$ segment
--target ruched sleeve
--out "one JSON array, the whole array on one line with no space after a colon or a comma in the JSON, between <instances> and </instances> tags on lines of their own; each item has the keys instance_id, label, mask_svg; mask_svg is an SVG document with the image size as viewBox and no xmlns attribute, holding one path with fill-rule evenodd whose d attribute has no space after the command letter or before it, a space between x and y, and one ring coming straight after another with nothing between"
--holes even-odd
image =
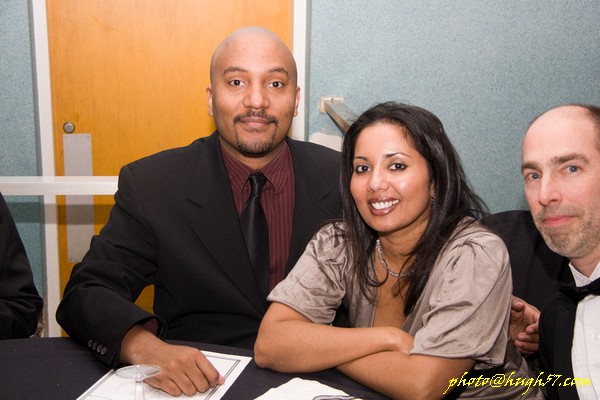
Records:
<instances>
[{"instance_id":1,"label":"ruched sleeve","mask_svg":"<svg viewBox=\"0 0 600 400\"><path fill-rule=\"evenodd\" d=\"M415 338L412 353L451 358L470 358L476 361L476 369L502 365L504 360L508 338L508 326L510 314L510 303L512 287L508 254L504 244L500 238L473 224L447 245L438 258L424 291L405 325Z\"/></svg>"},{"instance_id":2,"label":"ruched sleeve","mask_svg":"<svg viewBox=\"0 0 600 400\"><path fill-rule=\"evenodd\" d=\"M329 324L333 321L337 309L342 302L347 290L347 275L351 264L348 254L348 250L343 237L343 232L337 223L324 226L312 239L303 254L288 276L273 289L268 298L269 301L281 303L287 305L316 323Z\"/></svg>"}]
</instances>

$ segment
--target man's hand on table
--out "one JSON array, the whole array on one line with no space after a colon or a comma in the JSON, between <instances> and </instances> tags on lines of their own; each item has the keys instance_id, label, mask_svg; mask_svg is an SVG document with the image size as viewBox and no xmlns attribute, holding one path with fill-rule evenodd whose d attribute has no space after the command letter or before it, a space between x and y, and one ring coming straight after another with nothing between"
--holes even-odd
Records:
<instances>
[{"instance_id":1,"label":"man's hand on table","mask_svg":"<svg viewBox=\"0 0 600 400\"><path fill-rule=\"evenodd\" d=\"M138 364L152 364L160 366L163 370L157 375L144 381L149 384L162 390L173 396L185 395L191 396L197 392L206 392L208 389L224 383L224 379L214 367L198 349L191 347L167 344L158 338L152 333L140 326L134 326L125 336L121 345L120 360L125 363Z\"/></svg>"}]
</instances>

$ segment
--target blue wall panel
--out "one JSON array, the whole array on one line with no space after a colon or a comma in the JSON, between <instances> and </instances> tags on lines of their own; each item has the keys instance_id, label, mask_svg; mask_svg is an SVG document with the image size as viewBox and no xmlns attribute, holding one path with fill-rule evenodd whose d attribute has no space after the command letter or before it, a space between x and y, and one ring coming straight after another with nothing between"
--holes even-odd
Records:
<instances>
[{"instance_id":1,"label":"blue wall panel","mask_svg":"<svg viewBox=\"0 0 600 400\"><path fill-rule=\"evenodd\" d=\"M440 117L460 155L473 185L493 211L527 207L523 194L520 172L520 145L528 122L536 115L555 105L572 102L600 103L600 2L555 0L535 2L508 0L502 2L474 0L453 1L391 0L368 1L350 0L313 0L310 32L309 107L307 111L310 136L320 133L340 135L339 130L326 114L319 113L317 106L320 96L344 95L347 105L358 114L377 102L391 100L411 103L428 109Z\"/></svg>"},{"instance_id":2,"label":"blue wall panel","mask_svg":"<svg viewBox=\"0 0 600 400\"><path fill-rule=\"evenodd\" d=\"M1 0L0 5L0 176L38 176L36 119L34 105L34 97L32 63L32 54L28 2L21 0ZM42 217L38 197L4 196L7 202L25 245L32 268L37 288L43 294L43 279L41 229Z\"/></svg>"}]
</instances>

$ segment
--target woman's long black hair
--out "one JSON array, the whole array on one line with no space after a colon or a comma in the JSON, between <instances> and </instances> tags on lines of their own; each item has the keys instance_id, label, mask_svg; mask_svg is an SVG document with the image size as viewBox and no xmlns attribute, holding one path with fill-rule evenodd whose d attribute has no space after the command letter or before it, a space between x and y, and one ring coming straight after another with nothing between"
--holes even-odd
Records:
<instances>
[{"instance_id":1,"label":"woman's long black hair","mask_svg":"<svg viewBox=\"0 0 600 400\"><path fill-rule=\"evenodd\" d=\"M462 219L469 216L480 220L486 212L486 205L472 190L466 178L458 156L447 135L440 120L431 112L415 106L392 102L384 102L376 105L366 111L352 124L344 138L342 153L342 192L343 218L346 223L346 237L356 266L355 270L362 291L366 295L371 292L368 288L381 285L370 270L372 266L373 251L378 234L365 223L358 211L350 191L350 183L353 173L353 159L355 155L356 141L363 129L378 123L395 125L401 127L412 141L415 148L427 162L430 179L435 189L434 204L431 208L429 221L423 234L407 258L418 260L411 275L400 279L395 287L398 293L408 284L408 290L405 301L404 314L408 315L413 309L427 281L436 259L441 250L451 237Z\"/></svg>"}]
</instances>

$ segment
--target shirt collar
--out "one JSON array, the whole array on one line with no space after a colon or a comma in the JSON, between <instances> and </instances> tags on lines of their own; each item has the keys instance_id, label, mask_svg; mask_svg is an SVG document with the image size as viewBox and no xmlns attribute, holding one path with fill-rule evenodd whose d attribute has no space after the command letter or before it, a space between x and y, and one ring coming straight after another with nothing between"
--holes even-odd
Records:
<instances>
[{"instance_id":1,"label":"shirt collar","mask_svg":"<svg viewBox=\"0 0 600 400\"><path fill-rule=\"evenodd\" d=\"M283 146L279 154L260 171L264 174L268 181L273 187L276 194L282 191L287 180L293 177L293 165L291 153L288 143L284 141ZM220 149L225 167L227 171L232 189L236 193L241 193L245 184L248 180L249 175L256 172L240 161L230 155L220 141Z\"/></svg>"},{"instance_id":2,"label":"shirt collar","mask_svg":"<svg viewBox=\"0 0 600 400\"><path fill-rule=\"evenodd\" d=\"M592 273L589 278L584 275L577 270L570 262L569 267L574 278L575 285L578 287L587 285L596 279L600 278L600 267L599 269L600 262L599 262Z\"/></svg>"}]
</instances>

